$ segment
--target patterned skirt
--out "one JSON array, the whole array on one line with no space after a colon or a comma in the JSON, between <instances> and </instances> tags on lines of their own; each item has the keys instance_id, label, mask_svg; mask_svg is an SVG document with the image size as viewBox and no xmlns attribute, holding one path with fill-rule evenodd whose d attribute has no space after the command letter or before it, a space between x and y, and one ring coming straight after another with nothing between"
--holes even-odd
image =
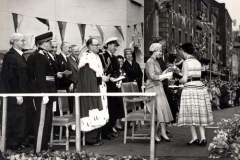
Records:
<instances>
[{"instance_id":1,"label":"patterned skirt","mask_svg":"<svg viewBox=\"0 0 240 160\"><path fill-rule=\"evenodd\" d=\"M162 85L158 85L160 86L155 86L151 88L146 89L146 92L155 92L156 94L155 100L155 104L151 104L154 103L151 101L146 103L146 105L148 109L149 112L151 112L151 107L154 106L155 106L156 113L158 122L163 123L163 122L167 123L173 121L173 117L171 112L169 104L164 91Z\"/></svg>"},{"instance_id":2,"label":"patterned skirt","mask_svg":"<svg viewBox=\"0 0 240 160\"><path fill-rule=\"evenodd\" d=\"M193 81L185 84L183 89L182 92L180 105L180 109L178 119L178 125L181 126L187 125L202 126L208 126L213 124L213 118L210 100L209 93L208 95L207 89L201 81Z\"/></svg>"}]
</instances>

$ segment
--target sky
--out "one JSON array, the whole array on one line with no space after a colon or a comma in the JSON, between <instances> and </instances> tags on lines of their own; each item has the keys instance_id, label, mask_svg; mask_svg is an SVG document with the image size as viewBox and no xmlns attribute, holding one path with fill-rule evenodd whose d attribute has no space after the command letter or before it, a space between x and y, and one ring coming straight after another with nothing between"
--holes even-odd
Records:
<instances>
[{"instance_id":1,"label":"sky","mask_svg":"<svg viewBox=\"0 0 240 160\"><path fill-rule=\"evenodd\" d=\"M233 26L233 30L239 30L240 26L239 28L240 22L240 0L215 0L220 3L224 3L226 4L226 8L228 11L232 19L232 20L236 19L236 26Z\"/></svg>"}]
</instances>

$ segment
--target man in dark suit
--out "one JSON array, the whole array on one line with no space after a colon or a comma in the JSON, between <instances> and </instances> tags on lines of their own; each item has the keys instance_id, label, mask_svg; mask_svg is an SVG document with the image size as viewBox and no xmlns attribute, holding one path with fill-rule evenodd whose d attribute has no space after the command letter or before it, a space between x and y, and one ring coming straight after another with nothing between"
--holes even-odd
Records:
<instances>
[{"instance_id":1,"label":"man in dark suit","mask_svg":"<svg viewBox=\"0 0 240 160\"><path fill-rule=\"evenodd\" d=\"M40 35L35 38L35 42L39 47L38 46L38 51L34 53L34 55L29 59L28 63L31 68L33 81L35 81L35 85L34 89L33 89L35 93L56 93L55 75L52 63L50 59L51 42L53 34L52 32L49 32L44 34ZM34 147L34 151L37 152L37 153L48 149L48 143L50 138L52 119L53 100L54 101L55 101L55 97L42 96L44 97L36 97L34 100L37 112L36 116L35 127L35 134L34 136L35 140Z\"/></svg>"},{"instance_id":2,"label":"man in dark suit","mask_svg":"<svg viewBox=\"0 0 240 160\"><path fill-rule=\"evenodd\" d=\"M2 77L1 83L2 93L28 93L28 87L29 77L27 65L26 60L24 59L22 50L26 44L24 37L21 33L15 33L10 36L10 43L12 47L5 55L3 59L2 69L2 73L1 77ZM7 120L7 148L15 150L20 150L26 146L24 146L26 123L26 97L8 97L8 106L7 111L8 109Z\"/></svg>"},{"instance_id":3,"label":"man in dark suit","mask_svg":"<svg viewBox=\"0 0 240 160\"><path fill-rule=\"evenodd\" d=\"M78 70L79 57L78 59L79 55L80 51L79 52L79 47L76 45L72 45L71 48L71 52L72 52L70 56L67 57L68 61L69 61L72 73L73 89L69 91L74 92L76 91L77 82L78 78L78 74L79 68Z\"/></svg>"},{"instance_id":4,"label":"man in dark suit","mask_svg":"<svg viewBox=\"0 0 240 160\"><path fill-rule=\"evenodd\" d=\"M72 73L70 64L67 58L71 53L71 44L67 42L63 42L61 45L61 50L60 54L56 55L56 58L58 62L59 66L59 71L63 73L63 77L62 78L58 80L58 89L61 90L66 90L68 92L73 88Z\"/></svg>"}]
</instances>

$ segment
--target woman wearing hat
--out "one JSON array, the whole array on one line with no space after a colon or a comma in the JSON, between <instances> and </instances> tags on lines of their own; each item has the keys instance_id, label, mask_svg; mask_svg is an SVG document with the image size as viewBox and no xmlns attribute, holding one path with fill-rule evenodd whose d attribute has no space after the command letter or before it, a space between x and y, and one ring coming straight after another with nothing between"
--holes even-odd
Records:
<instances>
[{"instance_id":1,"label":"woman wearing hat","mask_svg":"<svg viewBox=\"0 0 240 160\"><path fill-rule=\"evenodd\" d=\"M128 78L128 82L137 82L139 89L140 90L141 90L142 80L143 74L141 70L140 66L137 62L133 61L133 52L131 48L126 48L124 51L124 56L126 59L124 63L123 64L122 69L125 71Z\"/></svg>"},{"instance_id":2,"label":"woman wearing hat","mask_svg":"<svg viewBox=\"0 0 240 160\"><path fill-rule=\"evenodd\" d=\"M158 43L152 43L150 47L150 54L151 56L146 63L146 69L145 67L147 77L146 86L146 92L154 92L157 94L155 98L155 104L151 104L154 102L149 102L147 103L147 107L150 112L150 107L154 105L155 109L156 109L157 119L158 121L156 131L158 132L159 125L160 123L161 129L161 141L159 137L157 132L156 134L155 140L158 144L158 142L171 142L166 133L166 123L173 121L173 117L164 91L163 86L161 81L165 79L173 77L172 76L172 72L168 72L168 70L167 70L163 72L157 60L156 59L161 57L163 53L162 52L162 45Z\"/></svg>"},{"instance_id":3,"label":"woman wearing hat","mask_svg":"<svg viewBox=\"0 0 240 160\"><path fill-rule=\"evenodd\" d=\"M186 144L191 145L197 144L196 145L206 146L207 142L205 134L205 126L213 124L213 118L209 95L207 89L204 84L200 81L201 73L201 64L193 55L193 45L190 43L186 43L181 46L179 51L183 56L185 61L184 61L182 70L183 78L180 79L180 83L184 84L184 87L182 91L180 107L178 123L179 123L179 126L190 126L192 136L192 140ZM199 128L200 134L200 142L198 139L196 130L196 126L200 127Z\"/></svg>"}]
</instances>

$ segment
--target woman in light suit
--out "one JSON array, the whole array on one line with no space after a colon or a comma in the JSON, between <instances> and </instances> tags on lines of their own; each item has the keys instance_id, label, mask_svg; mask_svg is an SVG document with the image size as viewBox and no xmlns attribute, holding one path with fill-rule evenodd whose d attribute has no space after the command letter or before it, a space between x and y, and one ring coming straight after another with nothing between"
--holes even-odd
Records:
<instances>
[{"instance_id":1,"label":"woman in light suit","mask_svg":"<svg viewBox=\"0 0 240 160\"><path fill-rule=\"evenodd\" d=\"M157 117L157 121L158 121L156 129L156 133L155 140L157 143L162 142L173 142L168 137L166 133L166 123L173 121L173 117L164 91L163 86L161 81L167 78L171 78L172 76L172 72L168 72L168 70L167 70L163 72L157 60L156 59L161 57L163 53L162 52L162 45L158 43L153 43L150 47L150 54L151 56L146 63L146 69L145 67L147 79L146 86L146 92L154 92L157 94L155 98L154 104L151 104L154 102L148 102L147 105L148 110L151 111L150 106L155 106ZM160 124L161 130L161 138L159 138L158 133L159 124Z\"/></svg>"}]
</instances>

